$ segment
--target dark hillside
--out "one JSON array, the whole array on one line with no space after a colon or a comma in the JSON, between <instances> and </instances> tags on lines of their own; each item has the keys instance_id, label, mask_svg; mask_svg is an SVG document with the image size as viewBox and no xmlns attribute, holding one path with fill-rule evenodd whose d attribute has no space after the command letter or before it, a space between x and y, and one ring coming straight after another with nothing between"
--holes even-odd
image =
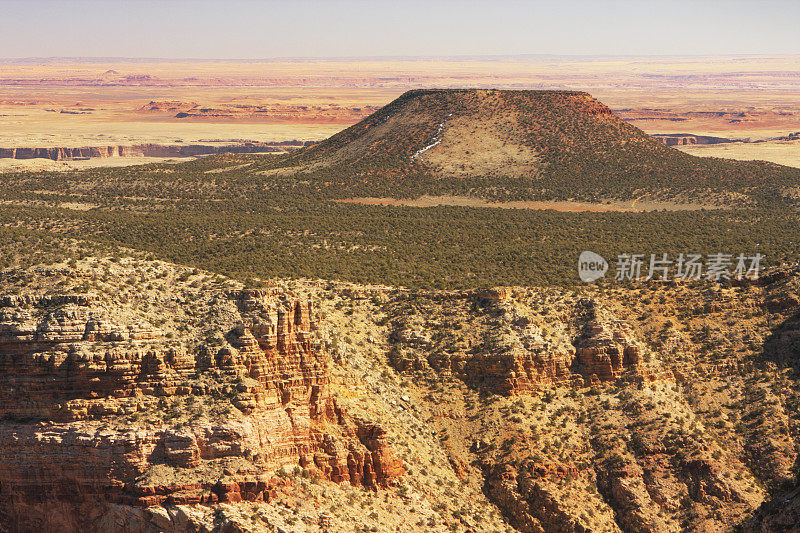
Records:
<instances>
[{"instance_id":1,"label":"dark hillside","mask_svg":"<svg viewBox=\"0 0 800 533\"><path fill-rule=\"evenodd\" d=\"M579 199L629 198L648 193L662 198L691 197L699 193L716 200L741 205L753 199L773 200L800 183L800 170L764 162L747 162L695 157L669 147L615 116L610 109L586 93L563 91L420 90L410 91L362 121L319 144L276 159L255 169L265 176L301 180L326 197L369 196L416 197L425 194L453 194L495 199Z\"/></svg>"}]
</instances>

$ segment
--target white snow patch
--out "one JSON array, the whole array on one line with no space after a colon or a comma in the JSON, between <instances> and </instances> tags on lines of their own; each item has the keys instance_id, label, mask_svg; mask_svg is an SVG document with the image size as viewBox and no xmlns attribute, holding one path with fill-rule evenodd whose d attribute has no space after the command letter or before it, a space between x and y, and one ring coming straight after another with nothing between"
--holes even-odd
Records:
<instances>
[{"instance_id":1,"label":"white snow patch","mask_svg":"<svg viewBox=\"0 0 800 533\"><path fill-rule=\"evenodd\" d=\"M412 155L411 159L419 158L419 159L424 161L421 156L425 152L430 149L438 145L441 141L441 135L444 129L445 124L446 120L438 125L437 131L435 135L432 140L432 143L419 150ZM452 112L446 116L448 118L452 116Z\"/></svg>"}]
</instances>

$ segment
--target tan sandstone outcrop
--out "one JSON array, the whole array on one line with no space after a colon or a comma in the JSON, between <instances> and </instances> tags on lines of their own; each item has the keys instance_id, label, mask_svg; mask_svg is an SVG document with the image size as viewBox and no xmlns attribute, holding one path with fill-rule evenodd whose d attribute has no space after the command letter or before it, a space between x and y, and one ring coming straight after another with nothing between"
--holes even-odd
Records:
<instances>
[{"instance_id":1,"label":"tan sandstone outcrop","mask_svg":"<svg viewBox=\"0 0 800 533\"><path fill-rule=\"evenodd\" d=\"M267 291L241 290L225 295L238 308L237 326L227 332L225 345L217 348L204 344L194 347L166 338L156 327L140 321L123 321L99 299L82 295L51 297L11 296L0 298L0 417L0 454L5 459L0 465L0 511L23 531L42 523L52 530L69 531L86 530L86 516L102 517L101 510L113 505L203 504L268 500L284 482L274 476L279 467L303 468L331 481L376 487L388 485L403 472L399 461L393 456L383 427L353 418L337 406L329 391L328 359L311 333L310 303ZM233 414L212 419L204 416L177 426L158 416L177 398L216 402ZM148 423L126 427L118 418L139 413L152 417Z\"/></svg>"}]
</instances>

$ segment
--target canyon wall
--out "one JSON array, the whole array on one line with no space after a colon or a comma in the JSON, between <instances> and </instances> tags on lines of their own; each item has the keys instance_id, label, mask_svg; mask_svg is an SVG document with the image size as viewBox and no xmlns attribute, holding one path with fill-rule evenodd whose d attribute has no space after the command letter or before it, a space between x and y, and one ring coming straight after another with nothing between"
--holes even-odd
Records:
<instances>
[{"instance_id":1,"label":"canyon wall","mask_svg":"<svg viewBox=\"0 0 800 533\"><path fill-rule=\"evenodd\" d=\"M732 139L719 137L688 134L651 134L651 136L663 142L668 146L689 145L703 145L736 142L738 141L736 139Z\"/></svg>"},{"instance_id":2,"label":"canyon wall","mask_svg":"<svg viewBox=\"0 0 800 533\"><path fill-rule=\"evenodd\" d=\"M389 361L400 371L429 369L440 375L457 377L477 389L505 395L526 394L556 385L584 387L605 382L645 382L657 379L672 379L671 371L644 360L645 346L635 335L630 325L607 312L593 298L584 298L574 302L564 311L563 322L552 327L556 334L548 334L542 324L532 321L529 310L523 309L507 288L488 291L441 292L434 298L432 316L400 315L394 322L394 329L390 336L393 346ZM459 317L464 327L450 332L449 338L437 339L437 332L446 327L437 317L443 314L440 308L442 301L447 301L449 314Z\"/></svg>"},{"instance_id":3,"label":"canyon wall","mask_svg":"<svg viewBox=\"0 0 800 533\"><path fill-rule=\"evenodd\" d=\"M203 342L194 345L167 337L159 329L90 295L11 295L0 299L0 453L5 459L0 466L0 516L23 531L43 527L50 530L71 531L91 529L115 504L141 508L163 504L201 504L269 500L284 481L277 473L283 468L301 468L322 478L367 487L388 486L403 470L387 443L383 427L349 416L329 394L328 358L312 334L309 303L269 291L243 290L227 292L222 299L235 305L235 327L223 332L225 340L217 346Z\"/></svg>"},{"instance_id":4,"label":"canyon wall","mask_svg":"<svg viewBox=\"0 0 800 533\"><path fill-rule=\"evenodd\" d=\"M147 144L74 147L46 147L14 148L0 148L0 158L21 159L29 159L42 158L56 161L75 160L94 158L123 157L188 157L224 153L261 153L280 152L299 148L310 143L301 141L271 142L247 142L232 144L177 144L167 145L151 143Z\"/></svg>"}]
</instances>

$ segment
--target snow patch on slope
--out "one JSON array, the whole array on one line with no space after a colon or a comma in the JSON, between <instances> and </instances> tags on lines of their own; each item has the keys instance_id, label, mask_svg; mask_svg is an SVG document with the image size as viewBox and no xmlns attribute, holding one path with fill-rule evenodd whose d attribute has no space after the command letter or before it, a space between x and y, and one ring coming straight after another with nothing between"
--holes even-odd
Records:
<instances>
[{"instance_id":1,"label":"snow patch on slope","mask_svg":"<svg viewBox=\"0 0 800 533\"><path fill-rule=\"evenodd\" d=\"M422 154L428 150L438 145L441 141L441 135L444 129L444 128L447 119L438 125L437 131L435 135L432 140L432 143L419 150L412 155L411 159L416 159L418 158L423 161ZM448 118L452 116L452 112L446 116Z\"/></svg>"}]
</instances>

